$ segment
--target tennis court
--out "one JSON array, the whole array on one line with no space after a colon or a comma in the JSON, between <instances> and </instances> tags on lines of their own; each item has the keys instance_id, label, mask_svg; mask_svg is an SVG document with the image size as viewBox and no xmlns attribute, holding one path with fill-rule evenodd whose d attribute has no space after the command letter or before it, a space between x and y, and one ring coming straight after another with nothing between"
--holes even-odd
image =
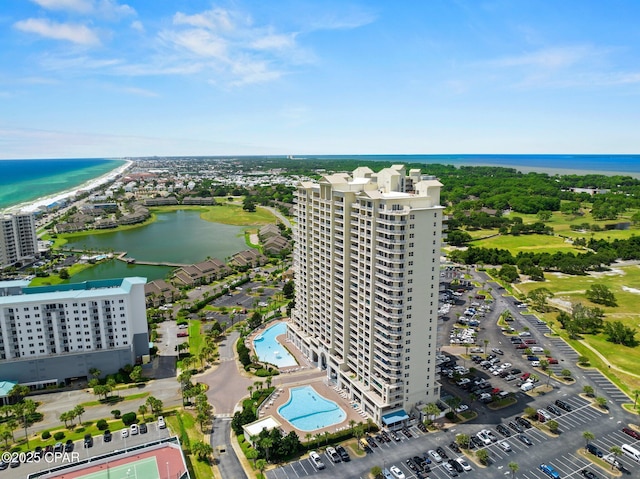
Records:
<instances>
[{"instance_id":1,"label":"tennis court","mask_svg":"<svg viewBox=\"0 0 640 479\"><path fill-rule=\"evenodd\" d=\"M124 464L110 467L107 463L101 466L102 470L80 476L76 476L77 479L161 479L157 465L157 461L155 457L149 457Z\"/></svg>"}]
</instances>

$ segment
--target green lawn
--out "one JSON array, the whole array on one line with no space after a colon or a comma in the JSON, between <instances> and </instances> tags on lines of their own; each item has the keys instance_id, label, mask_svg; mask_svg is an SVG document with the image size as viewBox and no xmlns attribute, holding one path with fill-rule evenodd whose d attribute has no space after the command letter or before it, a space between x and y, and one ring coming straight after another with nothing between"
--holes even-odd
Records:
<instances>
[{"instance_id":1,"label":"green lawn","mask_svg":"<svg viewBox=\"0 0 640 479\"><path fill-rule=\"evenodd\" d=\"M57 275L53 274L47 277L37 277L32 280L29 285L31 287L35 286L56 285L62 283L64 280ZM71 277L72 276L84 270L94 266L94 265L87 263L76 263L67 269Z\"/></svg>"},{"instance_id":2,"label":"green lawn","mask_svg":"<svg viewBox=\"0 0 640 479\"><path fill-rule=\"evenodd\" d=\"M201 331L201 320L190 320L188 328L189 338L189 349L192 356L197 358L201 350L204 346L204 337Z\"/></svg>"},{"instance_id":3,"label":"green lawn","mask_svg":"<svg viewBox=\"0 0 640 479\"><path fill-rule=\"evenodd\" d=\"M591 307L596 306L601 308L605 313L605 320L618 320L630 327L640 330L640 314L637 305L640 300L640 293L634 291L640 290L640 266L634 265L614 269L610 272L602 273L593 273L587 276L574 276L545 273L546 281L543 283L525 283L517 285L517 289L526 294L532 290L543 286L556 294L551 303L555 300L562 301L565 308L570 308L570 304L579 302ZM640 346L633 348L617 345L608 341L604 334L596 335L583 335L583 342L597 350L601 354L613 365L625 371L637 374L640 361ZM591 352L577 341L570 342L579 349L580 353L590 357L592 365L599 367L606 374L617 375L615 382L624 386L627 392L640 388L640 378L609 370L607 366ZM596 283L603 284L609 287L615 295L618 307L607 307L592 303L586 299L585 292L591 285ZM548 313L543 315L536 313L546 320L554 320L557 313ZM560 324L554 321L554 327L561 335L566 336L564 330L558 330Z\"/></svg>"},{"instance_id":4,"label":"green lawn","mask_svg":"<svg viewBox=\"0 0 640 479\"><path fill-rule=\"evenodd\" d=\"M558 252L579 252L580 250L576 249L571 244L566 242L563 238L557 236L541 235L534 234L530 235L521 235L517 236L509 235L502 235L480 240L473 241L469 244L477 247L507 249L514 255L519 251L540 253L547 252L552 254Z\"/></svg>"},{"instance_id":5,"label":"green lawn","mask_svg":"<svg viewBox=\"0 0 640 479\"><path fill-rule=\"evenodd\" d=\"M243 210L241 206L235 205L224 204L222 205L208 208L201 216L204 220L214 222L242 226L260 226L276 222L276 217L269 211L263 208L257 207L256 212L248 212Z\"/></svg>"}]
</instances>

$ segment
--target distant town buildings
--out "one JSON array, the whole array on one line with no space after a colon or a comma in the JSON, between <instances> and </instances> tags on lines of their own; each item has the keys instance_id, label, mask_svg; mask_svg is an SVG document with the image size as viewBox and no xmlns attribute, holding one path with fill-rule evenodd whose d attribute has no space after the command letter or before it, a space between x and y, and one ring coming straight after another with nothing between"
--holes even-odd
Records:
<instances>
[{"instance_id":1,"label":"distant town buildings","mask_svg":"<svg viewBox=\"0 0 640 479\"><path fill-rule=\"evenodd\" d=\"M4 268L18 264L32 261L38 257L38 243L36 231L35 219L33 213L21 213L23 214L4 215L0 216L0 267Z\"/></svg>"},{"instance_id":2,"label":"distant town buildings","mask_svg":"<svg viewBox=\"0 0 640 479\"><path fill-rule=\"evenodd\" d=\"M131 277L122 279L104 280L53 286L28 287L29 281L0 281L0 379L14 381L34 387L63 384L74 378L87 377L91 368L99 369L104 374L114 373L127 364L133 365L149 353L145 300L145 278Z\"/></svg>"},{"instance_id":3,"label":"distant town buildings","mask_svg":"<svg viewBox=\"0 0 640 479\"><path fill-rule=\"evenodd\" d=\"M318 183L304 182L297 188L294 239L294 261L296 296L288 337L318 368L326 371L327 379L341 389L379 424L392 425L407 419L415 406L439 399L439 385L436 381L435 365L440 256L442 232L443 208L440 204L440 183L432 177L422 177L419 170L411 170L407 176L403 166L395 165L376 173L366 167L357 168L352 174L340 173L323 177Z\"/></svg>"}]
</instances>

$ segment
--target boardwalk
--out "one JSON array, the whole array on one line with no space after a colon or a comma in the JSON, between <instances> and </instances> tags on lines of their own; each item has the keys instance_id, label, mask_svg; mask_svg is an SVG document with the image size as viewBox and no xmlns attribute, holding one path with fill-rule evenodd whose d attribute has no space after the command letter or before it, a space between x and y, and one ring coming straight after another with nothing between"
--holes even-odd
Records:
<instances>
[{"instance_id":1,"label":"boardwalk","mask_svg":"<svg viewBox=\"0 0 640 479\"><path fill-rule=\"evenodd\" d=\"M116 257L116 259L125 262L130 263L134 263L140 265L166 266L175 267L182 267L189 266L189 264L176 263L168 262L159 262L143 261L139 261L133 258L127 257L126 258L127 252L120 252Z\"/></svg>"}]
</instances>

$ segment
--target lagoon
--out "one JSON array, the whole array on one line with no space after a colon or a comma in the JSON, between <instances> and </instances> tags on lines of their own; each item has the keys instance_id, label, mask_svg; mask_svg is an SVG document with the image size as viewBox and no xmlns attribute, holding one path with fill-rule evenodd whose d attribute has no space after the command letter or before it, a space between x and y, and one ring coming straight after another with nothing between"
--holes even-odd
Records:
<instances>
[{"instance_id":1,"label":"lagoon","mask_svg":"<svg viewBox=\"0 0 640 479\"><path fill-rule=\"evenodd\" d=\"M147 282L159 279L165 279L174 268L173 267L130 264L114 259L97 264L78 273L69 279L62 282L67 283L76 283L93 280L119 278L137 276L147 278Z\"/></svg>"},{"instance_id":2,"label":"lagoon","mask_svg":"<svg viewBox=\"0 0 640 479\"><path fill-rule=\"evenodd\" d=\"M195 210L178 210L169 212L156 213L156 221L152 223L132 229L82 236L70 237L65 247L75 249L101 251L127 252L129 257L141 261L189 264L205 261L207 257L214 257L223 260L238 252L248 248L244 239L245 227L209 222L200 218L200 212Z\"/></svg>"}]
</instances>

